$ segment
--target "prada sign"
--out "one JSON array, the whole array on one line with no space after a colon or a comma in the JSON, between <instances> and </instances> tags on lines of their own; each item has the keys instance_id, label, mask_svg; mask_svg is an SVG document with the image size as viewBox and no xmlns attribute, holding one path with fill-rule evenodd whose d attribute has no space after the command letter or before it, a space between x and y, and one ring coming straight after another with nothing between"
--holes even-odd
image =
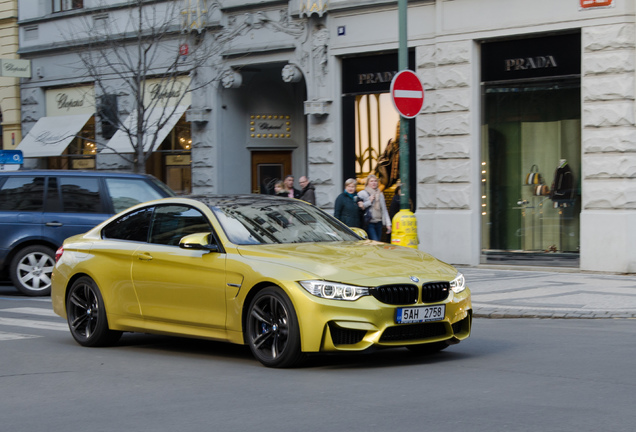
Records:
<instances>
[{"instance_id":1,"label":"prada sign","mask_svg":"<svg viewBox=\"0 0 636 432\"><path fill-rule=\"evenodd\" d=\"M380 54L382 55L365 56L346 58L342 60L343 78L343 94L364 94L389 92L392 79L398 73L398 58L397 54ZM414 69L414 53L412 50L409 54L409 67Z\"/></svg>"},{"instance_id":2,"label":"prada sign","mask_svg":"<svg viewBox=\"0 0 636 432\"><path fill-rule=\"evenodd\" d=\"M547 68L557 67L557 63L553 55L548 55L546 56L541 56L524 58L508 59L505 60L506 68L506 72L512 71Z\"/></svg>"},{"instance_id":3,"label":"prada sign","mask_svg":"<svg viewBox=\"0 0 636 432\"><path fill-rule=\"evenodd\" d=\"M580 57L581 53L581 44L580 34L563 35L482 43L481 82L487 82L565 76L580 75L581 71Z\"/></svg>"}]
</instances>

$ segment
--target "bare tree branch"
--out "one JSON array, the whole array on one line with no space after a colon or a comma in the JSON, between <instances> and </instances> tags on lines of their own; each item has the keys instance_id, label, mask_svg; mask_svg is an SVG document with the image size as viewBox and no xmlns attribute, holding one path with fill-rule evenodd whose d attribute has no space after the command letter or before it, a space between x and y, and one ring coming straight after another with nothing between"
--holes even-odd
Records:
<instances>
[{"instance_id":1,"label":"bare tree branch","mask_svg":"<svg viewBox=\"0 0 636 432\"><path fill-rule=\"evenodd\" d=\"M188 102L192 92L209 84L200 82L195 86L190 81L191 74L199 68L205 67L214 50L214 44L203 44L180 30L181 11L176 1L162 1L132 0L126 8L127 14L122 14L121 7L115 9L103 6L83 19L83 28L78 31L74 28L66 37L77 49L79 64L84 71L85 76L94 82L96 97L115 94L125 107L130 106L129 110L119 109L113 125L117 130L120 138L123 133L130 144L130 152L117 150L103 143L98 144L103 153L115 153L129 160L132 152L135 172L145 172L145 164L158 144L159 133L168 124L179 108ZM186 56L179 52L179 48L187 43L190 52ZM118 114L126 112L131 116L129 122Z\"/></svg>"}]
</instances>

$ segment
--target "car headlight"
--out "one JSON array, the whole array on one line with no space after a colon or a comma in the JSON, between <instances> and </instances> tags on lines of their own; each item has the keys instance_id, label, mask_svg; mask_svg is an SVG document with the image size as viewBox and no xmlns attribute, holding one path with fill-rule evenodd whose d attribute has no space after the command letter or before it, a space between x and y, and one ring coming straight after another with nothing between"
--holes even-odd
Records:
<instances>
[{"instance_id":1,"label":"car headlight","mask_svg":"<svg viewBox=\"0 0 636 432\"><path fill-rule=\"evenodd\" d=\"M466 287L464 275L460 273L458 273L456 277L450 283L450 287L454 293L459 293L465 290Z\"/></svg>"},{"instance_id":2,"label":"car headlight","mask_svg":"<svg viewBox=\"0 0 636 432\"><path fill-rule=\"evenodd\" d=\"M311 294L315 296L328 299L353 301L358 299L363 296L369 295L369 288L349 285L334 282L314 280L310 280L306 281L299 281L300 285Z\"/></svg>"}]
</instances>

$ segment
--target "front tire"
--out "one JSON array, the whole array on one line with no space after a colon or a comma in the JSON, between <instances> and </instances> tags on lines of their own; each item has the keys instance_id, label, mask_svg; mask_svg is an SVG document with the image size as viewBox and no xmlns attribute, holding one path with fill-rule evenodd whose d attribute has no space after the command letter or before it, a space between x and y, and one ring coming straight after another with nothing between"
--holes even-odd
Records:
<instances>
[{"instance_id":1,"label":"front tire","mask_svg":"<svg viewBox=\"0 0 636 432\"><path fill-rule=\"evenodd\" d=\"M109 329L106 313L102 296L96 284L90 277L84 276L75 281L69 290L66 302L67 319L70 331L73 337L80 345L88 347L108 346L116 342L121 336L122 332L118 331L113 331Z\"/></svg>"},{"instance_id":2,"label":"front tire","mask_svg":"<svg viewBox=\"0 0 636 432\"><path fill-rule=\"evenodd\" d=\"M51 289L51 276L55 263L54 257L55 253L53 250L45 246L37 245L33 245L20 250L11 261L10 274L12 282L19 291L28 296L46 296L50 295Z\"/></svg>"},{"instance_id":3,"label":"front tire","mask_svg":"<svg viewBox=\"0 0 636 432\"><path fill-rule=\"evenodd\" d=\"M300 332L297 317L293 306L287 295L279 287L268 287L258 292L250 303L247 316L246 331L249 346L256 359L266 366L279 368L290 367L299 363L303 357L301 350Z\"/></svg>"}]
</instances>

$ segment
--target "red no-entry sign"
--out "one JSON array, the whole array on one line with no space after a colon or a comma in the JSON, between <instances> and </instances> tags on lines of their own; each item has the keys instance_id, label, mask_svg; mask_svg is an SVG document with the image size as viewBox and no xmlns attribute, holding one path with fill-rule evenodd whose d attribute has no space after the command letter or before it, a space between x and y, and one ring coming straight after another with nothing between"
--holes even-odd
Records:
<instances>
[{"instance_id":1,"label":"red no-entry sign","mask_svg":"<svg viewBox=\"0 0 636 432\"><path fill-rule=\"evenodd\" d=\"M407 70L403 70L394 76L390 89L392 99L395 107L402 116L408 118L413 118L421 111L424 100L424 90L421 82L418 76L413 71Z\"/></svg>"}]
</instances>

